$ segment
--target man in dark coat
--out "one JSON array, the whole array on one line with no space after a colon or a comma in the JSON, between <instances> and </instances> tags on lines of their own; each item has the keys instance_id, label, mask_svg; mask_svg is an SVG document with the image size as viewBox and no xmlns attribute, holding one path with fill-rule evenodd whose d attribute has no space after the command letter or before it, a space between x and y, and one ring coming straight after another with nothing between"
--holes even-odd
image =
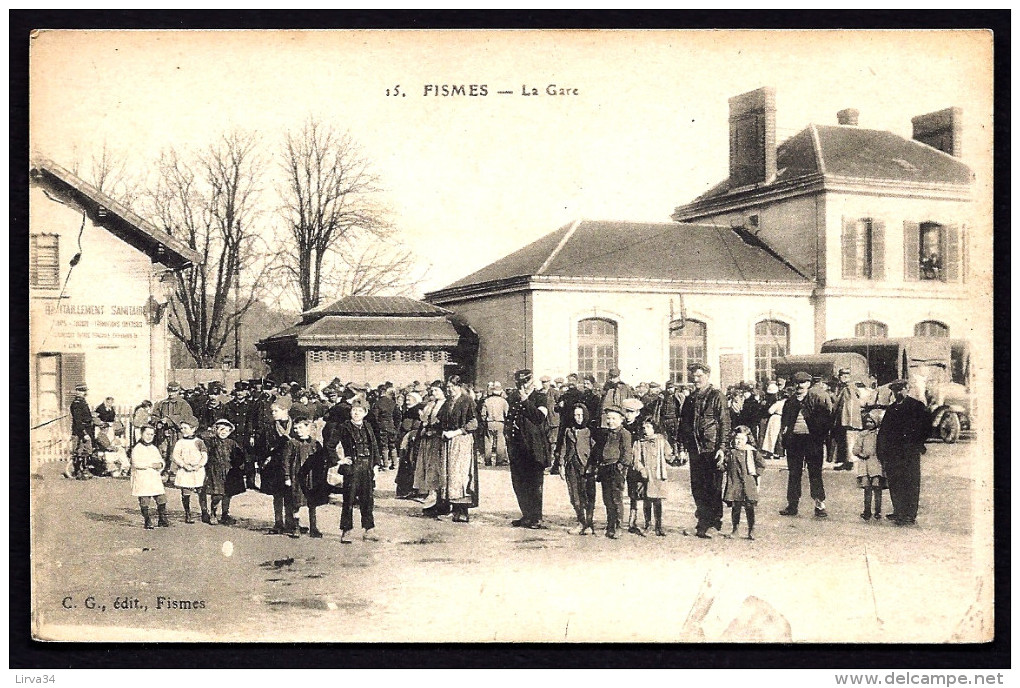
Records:
<instances>
[{"instance_id":1,"label":"man in dark coat","mask_svg":"<svg viewBox=\"0 0 1020 688\"><path fill-rule=\"evenodd\" d=\"M807 466L809 477L810 493L815 505L814 515L819 518L826 518L825 495L822 473L824 447L831 425L831 397L826 393L819 393L811 389L812 376L805 372L798 372L793 376L797 387L796 393L787 399L784 405L781 421L780 433L787 456L788 471L787 507L780 511L780 515L797 516L802 487L803 468Z\"/></svg>"},{"instance_id":2,"label":"man in dark coat","mask_svg":"<svg viewBox=\"0 0 1020 688\"><path fill-rule=\"evenodd\" d=\"M353 510L356 499L360 509L361 525L364 530L363 539L373 541L379 539L371 532L374 528L374 489L375 477L373 467L377 465L380 454L376 436L365 420L369 410L369 403L363 398L357 397L351 401L350 418L342 423L337 432L338 459L344 468L345 474L340 524L342 543L349 543L348 535L353 528Z\"/></svg>"},{"instance_id":3,"label":"man in dark coat","mask_svg":"<svg viewBox=\"0 0 1020 688\"><path fill-rule=\"evenodd\" d=\"M703 363L692 363L688 368L694 380L695 390L684 402L679 415L679 440L687 450L690 458L690 475L692 495L696 505L696 536L705 539L711 538L708 529L721 530L723 514L722 491L725 427L724 401L721 392L709 383L710 366Z\"/></svg>"},{"instance_id":4,"label":"man in dark coat","mask_svg":"<svg viewBox=\"0 0 1020 688\"><path fill-rule=\"evenodd\" d=\"M931 430L930 416L924 403L906 394L907 380L898 380L888 385L895 396L895 401L886 410L879 429L876 444L876 453L886 475L890 495L895 513L886 516L898 525L915 524L918 506L921 476L920 471L920 455L925 452L924 442Z\"/></svg>"},{"instance_id":5,"label":"man in dark coat","mask_svg":"<svg viewBox=\"0 0 1020 688\"><path fill-rule=\"evenodd\" d=\"M535 387L531 370L525 369L516 372L514 376L517 388L508 395L509 411L506 424L506 432L512 484L523 516L511 522L514 527L545 528L542 522L544 470L551 464L547 417L549 413L548 402L544 394Z\"/></svg>"},{"instance_id":6,"label":"man in dark coat","mask_svg":"<svg viewBox=\"0 0 1020 688\"><path fill-rule=\"evenodd\" d=\"M600 426L601 420L599 416L601 401L600 395L596 392L597 382L596 378L590 374L586 374L583 378L581 396L581 402L587 407L589 415L591 426L595 428Z\"/></svg>"},{"instance_id":7,"label":"man in dark coat","mask_svg":"<svg viewBox=\"0 0 1020 688\"><path fill-rule=\"evenodd\" d=\"M249 489L255 489L256 481L256 459L253 449L252 414L252 403L249 393L249 383L245 381L237 381L234 386L231 400L224 407L225 418L234 425L233 436L234 441L240 448L245 458L245 466L244 470L245 482Z\"/></svg>"},{"instance_id":8,"label":"man in dark coat","mask_svg":"<svg viewBox=\"0 0 1020 688\"><path fill-rule=\"evenodd\" d=\"M377 391L377 398L372 402L370 414L373 420L373 425L378 433L379 449L379 466L381 470L395 469L397 461L396 429L393 421L396 404L392 390L380 385Z\"/></svg>"},{"instance_id":9,"label":"man in dark coat","mask_svg":"<svg viewBox=\"0 0 1020 688\"><path fill-rule=\"evenodd\" d=\"M153 408L151 419L157 428L157 440L166 464L165 472L172 472L172 453L175 443L181 437L180 426L181 420L187 420L192 423L193 427L197 427L198 422L195 412L187 400L183 398L181 386L176 382L170 382L167 387L168 397L156 403Z\"/></svg>"},{"instance_id":10,"label":"man in dark coat","mask_svg":"<svg viewBox=\"0 0 1020 688\"><path fill-rule=\"evenodd\" d=\"M566 429L572 425L574 407L578 404L584 405L584 394L578 387L578 375L571 373L566 380L566 389L561 393L556 402L555 409L559 419L559 423L556 441L554 447L554 471L559 468L561 451L563 446L563 437Z\"/></svg>"},{"instance_id":11,"label":"man in dark coat","mask_svg":"<svg viewBox=\"0 0 1020 688\"><path fill-rule=\"evenodd\" d=\"M92 412L86 399L87 385L81 384L76 386L75 393L70 405L72 443L71 460L64 473L65 477L83 480L91 477L86 469L95 444L95 426Z\"/></svg>"}]
</instances>

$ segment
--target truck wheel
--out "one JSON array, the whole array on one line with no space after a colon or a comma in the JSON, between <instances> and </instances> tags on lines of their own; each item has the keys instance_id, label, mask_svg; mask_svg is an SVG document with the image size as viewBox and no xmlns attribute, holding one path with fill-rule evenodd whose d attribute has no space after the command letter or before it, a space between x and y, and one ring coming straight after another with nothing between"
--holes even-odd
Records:
<instances>
[{"instance_id":1,"label":"truck wheel","mask_svg":"<svg viewBox=\"0 0 1020 688\"><path fill-rule=\"evenodd\" d=\"M961 432L961 425L959 417L955 412L947 412L938 425L938 433L940 438L947 444L953 444L958 440Z\"/></svg>"}]
</instances>

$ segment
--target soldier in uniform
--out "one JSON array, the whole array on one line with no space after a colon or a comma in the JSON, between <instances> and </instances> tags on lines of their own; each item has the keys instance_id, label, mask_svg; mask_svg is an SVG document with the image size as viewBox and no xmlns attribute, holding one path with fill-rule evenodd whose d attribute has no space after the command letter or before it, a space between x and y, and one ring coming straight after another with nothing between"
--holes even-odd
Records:
<instances>
[{"instance_id":1,"label":"soldier in uniform","mask_svg":"<svg viewBox=\"0 0 1020 688\"><path fill-rule=\"evenodd\" d=\"M545 528L542 521L544 471L551 463L548 435L548 402L544 394L535 387L531 370L523 369L516 372L514 376L516 387L508 396L509 410L506 425L506 432L512 484L523 516L511 522L514 527Z\"/></svg>"},{"instance_id":2,"label":"soldier in uniform","mask_svg":"<svg viewBox=\"0 0 1020 688\"><path fill-rule=\"evenodd\" d=\"M245 458L244 467L245 483L248 489L255 489L256 465L256 458L253 451L252 414L252 402L249 396L249 384L244 381L239 381L234 384L231 400L224 407L225 418L233 424L232 438L240 448Z\"/></svg>"},{"instance_id":3,"label":"soldier in uniform","mask_svg":"<svg viewBox=\"0 0 1020 688\"><path fill-rule=\"evenodd\" d=\"M158 402L154 405L151 417L151 421L157 429L157 443L165 462L164 471L169 471L172 464L172 450L175 443L181 436L179 425L181 420L188 420L194 424L198 422L194 411L188 402L183 398L181 387L177 382L170 382L167 387L168 397Z\"/></svg>"},{"instance_id":4,"label":"soldier in uniform","mask_svg":"<svg viewBox=\"0 0 1020 688\"><path fill-rule=\"evenodd\" d=\"M895 396L894 402L887 408L878 432L876 443L877 456L885 472L894 512L886 517L901 526L914 524L917 516L920 486L920 455L925 452L924 442L931 430L931 420L924 403L907 395L907 380L896 380L888 386Z\"/></svg>"},{"instance_id":5,"label":"soldier in uniform","mask_svg":"<svg viewBox=\"0 0 1020 688\"><path fill-rule=\"evenodd\" d=\"M95 444L95 426L92 412L86 399L87 385L80 384L75 387L75 394L70 405L72 444L70 459L64 473L64 477L82 480L92 477L86 469Z\"/></svg>"}]
</instances>

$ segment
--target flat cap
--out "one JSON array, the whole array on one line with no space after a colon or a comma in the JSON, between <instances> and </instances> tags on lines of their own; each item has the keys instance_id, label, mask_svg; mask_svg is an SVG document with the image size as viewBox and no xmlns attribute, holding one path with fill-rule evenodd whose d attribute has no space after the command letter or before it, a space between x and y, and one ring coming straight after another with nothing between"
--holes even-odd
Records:
<instances>
[{"instance_id":1,"label":"flat cap","mask_svg":"<svg viewBox=\"0 0 1020 688\"><path fill-rule=\"evenodd\" d=\"M621 416L624 416L624 411L620 406L616 405L612 405L605 408L603 412L605 414L611 413L615 413Z\"/></svg>"},{"instance_id":2,"label":"flat cap","mask_svg":"<svg viewBox=\"0 0 1020 688\"><path fill-rule=\"evenodd\" d=\"M610 369L608 373L610 377L617 377L621 375L621 372L619 368L614 368Z\"/></svg>"},{"instance_id":3,"label":"flat cap","mask_svg":"<svg viewBox=\"0 0 1020 688\"><path fill-rule=\"evenodd\" d=\"M687 370L691 372L699 369L703 370L707 374L711 374L711 368L708 364L701 362L692 362L687 366Z\"/></svg>"},{"instance_id":4,"label":"flat cap","mask_svg":"<svg viewBox=\"0 0 1020 688\"><path fill-rule=\"evenodd\" d=\"M795 373L793 377L793 381L797 383L807 382L811 382L813 378L810 374L804 371L800 371Z\"/></svg>"}]
</instances>

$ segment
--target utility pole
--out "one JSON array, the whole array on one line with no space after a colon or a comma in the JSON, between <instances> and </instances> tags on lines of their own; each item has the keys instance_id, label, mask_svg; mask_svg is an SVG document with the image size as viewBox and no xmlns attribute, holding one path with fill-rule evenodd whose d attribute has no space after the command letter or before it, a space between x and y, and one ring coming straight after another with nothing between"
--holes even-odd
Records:
<instances>
[{"instance_id":1,"label":"utility pole","mask_svg":"<svg viewBox=\"0 0 1020 688\"><path fill-rule=\"evenodd\" d=\"M234 278L234 301L235 317L234 350L234 362L240 372L243 368L243 361L241 357L241 352L239 334L240 316L238 313L239 293L239 265L235 265Z\"/></svg>"}]
</instances>

